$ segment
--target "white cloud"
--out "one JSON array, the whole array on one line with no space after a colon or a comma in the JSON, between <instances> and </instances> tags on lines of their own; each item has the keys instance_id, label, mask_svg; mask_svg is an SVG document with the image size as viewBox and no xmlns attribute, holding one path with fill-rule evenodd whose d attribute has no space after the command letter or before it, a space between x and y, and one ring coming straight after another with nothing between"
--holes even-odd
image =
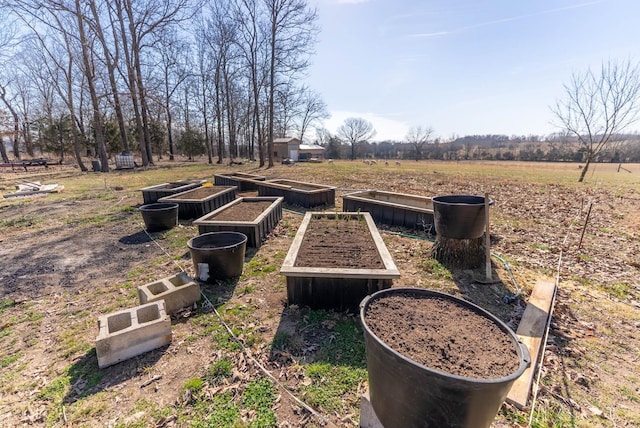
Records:
<instances>
[{"instance_id":1,"label":"white cloud","mask_svg":"<svg viewBox=\"0 0 640 428\"><path fill-rule=\"evenodd\" d=\"M372 123L376 133L373 141L395 140L399 141L403 140L409 128L408 124L404 121L398 120L388 115L381 115L376 113L366 112L340 111L331 111L331 118L324 122L324 127L333 135L337 134L337 129L344 123L345 119L352 117L362 118Z\"/></svg>"},{"instance_id":2,"label":"white cloud","mask_svg":"<svg viewBox=\"0 0 640 428\"><path fill-rule=\"evenodd\" d=\"M544 10L536 12L508 17L482 22L445 31L432 32L428 33L420 33L410 34L409 37L420 38L425 38L438 37L470 30L516 21L524 20L530 18L576 9L592 6L609 0L596 0L587 2Z\"/></svg>"}]
</instances>

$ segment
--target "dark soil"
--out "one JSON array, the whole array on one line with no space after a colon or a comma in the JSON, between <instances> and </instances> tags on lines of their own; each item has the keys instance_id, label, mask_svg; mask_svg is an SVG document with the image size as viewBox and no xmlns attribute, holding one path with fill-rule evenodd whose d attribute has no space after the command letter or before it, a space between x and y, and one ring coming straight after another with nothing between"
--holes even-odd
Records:
<instances>
[{"instance_id":1,"label":"dark soil","mask_svg":"<svg viewBox=\"0 0 640 428\"><path fill-rule=\"evenodd\" d=\"M208 187L201 187L193 190L186 194L177 194L172 196L172 199L204 199L208 197L216 194L221 193L229 189L229 186L210 186Z\"/></svg>"},{"instance_id":2,"label":"dark soil","mask_svg":"<svg viewBox=\"0 0 640 428\"><path fill-rule=\"evenodd\" d=\"M366 324L378 338L397 352L425 366L447 373L470 378L493 379L507 376L515 372L519 366L519 361L514 344L510 337L492 321L452 301L438 298L405 294L380 298L371 302L365 315Z\"/></svg>"},{"instance_id":3,"label":"dark soil","mask_svg":"<svg viewBox=\"0 0 640 428\"><path fill-rule=\"evenodd\" d=\"M253 221L265 211L273 202L271 201L264 201L248 202L245 201L232 205L213 217L209 217L208 220L215 221Z\"/></svg>"},{"instance_id":4,"label":"dark soil","mask_svg":"<svg viewBox=\"0 0 640 428\"><path fill-rule=\"evenodd\" d=\"M384 265L380 257L375 243L369 232L366 222L355 219L321 217L319 218L312 218L307 228L297 256L295 266L300 267L358 268L363 269L384 269Z\"/></svg>"}]
</instances>

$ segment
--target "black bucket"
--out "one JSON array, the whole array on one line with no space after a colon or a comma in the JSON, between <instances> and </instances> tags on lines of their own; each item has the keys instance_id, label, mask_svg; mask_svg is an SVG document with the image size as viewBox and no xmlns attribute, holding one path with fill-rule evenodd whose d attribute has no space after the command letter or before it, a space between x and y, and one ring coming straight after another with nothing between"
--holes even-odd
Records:
<instances>
[{"instance_id":1,"label":"black bucket","mask_svg":"<svg viewBox=\"0 0 640 428\"><path fill-rule=\"evenodd\" d=\"M178 204L174 203L153 203L140 206L139 209L142 215L147 231L154 232L174 228L178 223Z\"/></svg>"},{"instance_id":2,"label":"black bucket","mask_svg":"<svg viewBox=\"0 0 640 428\"><path fill-rule=\"evenodd\" d=\"M434 216L434 223L436 234L449 238L456 239L474 239L482 236L485 229L485 198L482 196L464 195L447 195L443 196L432 197ZM493 200L489 199L489 205L493 205Z\"/></svg>"},{"instance_id":3,"label":"black bucket","mask_svg":"<svg viewBox=\"0 0 640 428\"><path fill-rule=\"evenodd\" d=\"M408 288L393 288L380 291L366 297L360 304L360 317L364 330L370 398L373 409L383 426L387 428L409 428L416 427L439 428L485 428L490 426L514 382L530 364L529 352L509 327L490 313L471 303L447 294L424 289ZM452 301L488 319L494 323L511 338L520 361L518 370L505 377L494 379L476 379L449 374L420 364L402 355L385 344L370 330L365 321L365 314L370 304L375 300L390 296L403 294L423 298L438 298Z\"/></svg>"},{"instance_id":4,"label":"black bucket","mask_svg":"<svg viewBox=\"0 0 640 428\"><path fill-rule=\"evenodd\" d=\"M205 233L191 239L187 243L196 272L196 276L202 280L209 282L220 279L227 279L237 277L242 274L243 270L247 239L247 235L237 232L223 231L225 232L215 232Z\"/></svg>"}]
</instances>

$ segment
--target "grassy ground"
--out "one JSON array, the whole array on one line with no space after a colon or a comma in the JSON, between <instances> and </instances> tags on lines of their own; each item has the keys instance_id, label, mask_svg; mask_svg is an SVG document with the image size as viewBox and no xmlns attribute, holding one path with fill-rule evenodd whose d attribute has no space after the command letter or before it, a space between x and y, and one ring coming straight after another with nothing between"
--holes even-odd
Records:
<instances>
[{"instance_id":1,"label":"grassy ground","mask_svg":"<svg viewBox=\"0 0 640 428\"><path fill-rule=\"evenodd\" d=\"M302 218L294 209L285 212L282 221L260 250L248 255L241 279L202 288L207 300L172 319L173 344L104 370L97 369L94 344L96 316L137 305L137 286L183 270L193 273L185 243L198 232L189 222L146 239L136 207L143 203L139 188L185 178L213 179L215 173L231 170L227 167L200 163L162 164L146 170L83 174L71 169L2 174L0 191L9 192L18 179L64 184L64 192L43 197L0 201L0 273L3 285L0 296L0 425L87 426L145 427L150 426L322 426L326 421L339 426L357 426L359 397L366 389L367 378L362 332L356 315L286 305L285 281L278 271ZM496 202L492 215L494 270L501 283L486 287L472 281L479 272L450 270L428 256L431 243L422 231L383 230L383 238L403 276L393 286L415 286L443 291L475 301L515 327L524 307L523 301L505 304L502 298L522 288L525 299L537 277L554 278L560 269L560 292L551 330L535 408L521 412L505 404L496 419L494 427L528 426L542 427L633 426L640 424L640 393L638 389L640 264L640 165L626 165L631 172L617 172L617 165L596 165L585 183L577 183L578 164L402 162L401 166L341 161L330 164L300 164L263 169L247 164L233 170L338 186L337 209L341 209L341 195L352 190L377 189L424 195L489 192ZM292 395L318 411L319 416L309 413ZM561 249L564 259L558 267Z\"/></svg>"}]
</instances>

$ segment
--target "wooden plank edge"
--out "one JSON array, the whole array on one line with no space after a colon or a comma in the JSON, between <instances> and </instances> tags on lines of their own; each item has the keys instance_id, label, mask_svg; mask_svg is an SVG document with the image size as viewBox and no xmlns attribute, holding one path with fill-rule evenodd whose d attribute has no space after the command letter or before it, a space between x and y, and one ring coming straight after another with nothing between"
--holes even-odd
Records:
<instances>
[{"instance_id":1,"label":"wooden plank edge","mask_svg":"<svg viewBox=\"0 0 640 428\"><path fill-rule=\"evenodd\" d=\"M555 283L548 281L538 280L531 295L516 334L527 348L530 354L531 364L513 384L507 396L506 401L521 410L527 406L532 383L542 348L542 341L545 336L545 334L556 289Z\"/></svg>"}]
</instances>

